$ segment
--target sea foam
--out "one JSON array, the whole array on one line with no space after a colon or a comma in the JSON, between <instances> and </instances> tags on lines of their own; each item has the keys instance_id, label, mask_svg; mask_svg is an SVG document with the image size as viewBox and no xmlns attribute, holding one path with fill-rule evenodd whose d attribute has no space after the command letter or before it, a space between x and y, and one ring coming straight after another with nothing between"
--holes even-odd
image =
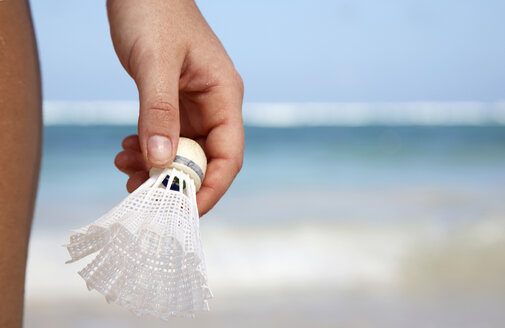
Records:
<instances>
[{"instance_id":1,"label":"sea foam","mask_svg":"<svg viewBox=\"0 0 505 328\"><path fill-rule=\"evenodd\" d=\"M468 125L505 124L505 101L499 102L406 102L348 103L246 103L243 108L243 115L245 124L252 126L285 127L298 126L355 126L378 125ZM107 124L118 125L127 125L136 124L138 119L138 103L126 101L102 102L64 102L46 101L43 106L44 121L46 125L103 125Z\"/></svg>"},{"instance_id":2,"label":"sea foam","mask_svg":"<svg viewBox=\"0 0 505 328\"><path fill-rule=\"evenodd\" d=\"M310 222L258 227L216 224L202 224L202 237L205 244L209 277L216 294L220 296L248 293L276 293L280 291L311 291L323 290L337 292L358 290L370 291L387 289L404 293L417 293L433 288L454 288L461 292L487 289L505 291L503 280L505 266L501 260L505 250L504 223L501 219L489 219L448 229L439 223L431 221L384 224L341 222L337 223ZM27 278L27 299L45 299L88 298L89 294L76 272L78 267L73 264L65 265L68 255L63 247L57 248L58 241L65 240L64 232L34 231L30 245Z\"/></svg>"}]
</instances>

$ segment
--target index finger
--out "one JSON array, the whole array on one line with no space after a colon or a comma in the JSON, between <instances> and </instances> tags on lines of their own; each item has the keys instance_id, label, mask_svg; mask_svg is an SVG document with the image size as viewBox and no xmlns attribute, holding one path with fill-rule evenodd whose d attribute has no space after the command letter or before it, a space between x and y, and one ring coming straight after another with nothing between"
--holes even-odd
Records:
<instances>
[{"instance_id":1,"label":"index finger","mask_svg":"<svg viewBox=\"0 0 505 328\"><path fill-rule=\"evenodd\" d=\"M197 200L200 216L208 212L218 201L228 189L241 168L243 162L244 140L244 130L241 113L241 103L238 108L230 108L224 109L226 118L222 122L211 129L206 139L205 150L208 160L207 171L202 184L201 188L197 194ZM230 106L237 106L237 103L229 102Z\"/></svg>"}]
</instances>

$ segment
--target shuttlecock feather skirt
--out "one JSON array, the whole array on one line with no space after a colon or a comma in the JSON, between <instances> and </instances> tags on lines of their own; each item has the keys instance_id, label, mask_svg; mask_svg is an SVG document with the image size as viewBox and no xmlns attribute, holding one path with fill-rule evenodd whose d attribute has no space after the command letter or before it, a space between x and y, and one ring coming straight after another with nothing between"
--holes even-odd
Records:
<instances>
[{"instance_id":1,"label":"shuttlecock feather skirt","mask_svg":"<svg viewBox=\"0 0 505 328\"><path fill-rule=\"evenodd\" d=\"M79 272L90 290L94 289L103 294L108 302L114 302L126 307L138 315L149 314L165 319L171 316L193 316L196 311L208 311L208 299L213 298L208 285L204 259L199 233L199 219L195 195L195 184L189 176L177 169L167 169L151 177L140 187L117 206L93 223L78 230L70 237L70 243L66 246L73 262L93 253L99 252L95 259Z\"/></svg>"}]
</instances>

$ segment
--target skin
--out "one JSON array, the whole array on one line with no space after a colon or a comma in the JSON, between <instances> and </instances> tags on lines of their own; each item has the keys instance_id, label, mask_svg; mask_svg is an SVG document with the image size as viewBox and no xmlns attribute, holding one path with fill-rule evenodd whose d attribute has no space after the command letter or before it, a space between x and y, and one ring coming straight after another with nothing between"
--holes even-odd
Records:
<instances>
[{"instance_id":1,"label":"skin","mask_svg":"<svg viewBox=\"0 0 505 328\"><path fill-rule=\"evenodd\" d=\"M22 327L25 271L28 243L38 180L41 150L41 92L38 59L28 3L23 0L0 0L0 108L2 115L0 122L0 154L3 154L0 175L0 328Z\"/></svg>"},{"instance_id":2,"label":"skin","mask_svg":"<svg viewBox=\"0 0 505 328\"><path fill-rule=\"evenodd\" d=\"M117 54L123 66L137 84L140 104L138 135L125 137L122 145L124 150L117 155L115 163L119 170L128 175L127 190L131 192L141 185L148 177L149 167L167 167L175 156L179 135L197 140L203 148L208 159L207 172L197 198L200 216L209 211L227 190L242 167L244 135L241 111L243 92L243 82L221 44L192 0L109 0L107 4L112 40ZM169 138L164 148L158 136ZM150 142L152 135L157 142Z\"/></svg>"},{"instance_id":3,"label":"skin","mask_svg":"<svg viewBox=\"0 0 505 328\"><path fill-rule=\"evenodd\" d=\"M192 0L108 0L107 5L113 42L120 61L138 85L140 105L139 135L126 137L123 142L124 150L117 155L115 162L118 168L130 176L127 187L130 192L137 188L147 177L149 167L164 167L170 164L175 155L179 134L197 140L204 149L208 158L207 174L197 198L201 216L207 212L227 190L242 165L244 139L241 112L243 89L242 81L221 44L207 24ZM24 0L2 0L0 4L0 108L2 112L0 123L0 154L9 154L2 164L0 174L0 328L22 327L24 287L27 252L40 166L41 148L41 90L38 58L28 2Z\"/></svg>"}]
</instances>

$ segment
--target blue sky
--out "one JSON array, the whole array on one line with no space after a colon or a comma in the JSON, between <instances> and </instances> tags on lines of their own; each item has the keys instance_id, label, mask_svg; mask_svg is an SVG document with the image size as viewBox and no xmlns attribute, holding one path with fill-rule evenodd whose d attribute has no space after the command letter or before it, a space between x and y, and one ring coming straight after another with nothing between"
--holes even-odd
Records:
<instances>
[{"instance_id":1,"label":"blue sky","mask_svg":"<svg viewBox=\"0 0 505 328\"><path fill-rule=\"evenodd\" d=\"M202 0L197 1L204 15L225 46L244 79L246 88L245 100L251 102L348 102L403 101L505 101L505 1L393 1L360 0L346 1L319 0L293 1L246 1ZM137 96L136 88L116 59L109 36L104 0L31 0L42 66L44 95L46 100L135 100Z\"/></svg>"}]
</instances>

